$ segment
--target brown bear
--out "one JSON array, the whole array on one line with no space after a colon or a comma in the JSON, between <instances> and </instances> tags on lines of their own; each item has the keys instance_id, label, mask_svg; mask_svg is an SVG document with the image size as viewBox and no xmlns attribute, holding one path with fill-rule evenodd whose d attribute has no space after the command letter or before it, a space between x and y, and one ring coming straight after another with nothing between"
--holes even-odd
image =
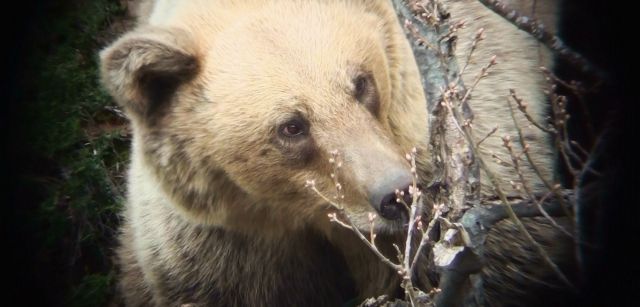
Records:
<instances>
[{"instance_id":1,"label":"brown bear","mask_svg":"<svg viewBox=\"0 0 640 307\"><path fill-rule=\"evenodd\" d=\"M347 229L330 222L326 215L334 210L327 202L305 186L310 179L325 196L335 192L331 151L338 150L343 162L340 174L344 209L356 227L369 231L369 214L379 215L375 228L382 251L397 241L407 217L395 199L395 191L407 189L411 181L410 166L404 157L413 147L418 148L420 174L425 182L431 179L425 100L413 54L389 0L313 1L256 0L184 1L157 0L147 1L138 26L101 52L101 72L104 85L129 116L133 132L131 163L128 178L128 198L118 252L121 273L119 287L127 305L179 306L183 304L229 306L335 306L351 300L395 293L399 283L398 274L382 262ZM503 122L510 128L504 108L492 110L494 104L503 102L478 99L473 105L482 110L475 124ZM541 103L540 80L524 77L509 84L531 88ZM538 144L544 169L551 170L546 144ZM504 178L517 178L514 173L504 170ZM538 54L535 48L525 54Z\"/></svg>"},{"instance_id":2,"label":"brown bear","mask_svg":"<svg viewBox=\"0 0 640 307\"><path fill-rule=\"evenodd\" d=\"M326 216L331 211L327 203L304 186L307 180L315 180L317 188L330 196L334 188L329 150L339 150L344 163L341 174L346 210L358 226L368 230L368 214L380 211L386 196L407 187L411 180L410 167L403 156L413 147L425 144L427 114L415 61L391 6L383 1L157 1L148 20L101 52L103 83L129 116L133 130L132 161L129 173L128 201L119 253L123 272L120 286L128 305L177 305L190 303L198 305L332 306L359 297L375 296L393 291L397 286L397 274L376 259L348 230L332 224ZM381 233L401 228L402 220L395 217L376 223ZM351 279L345 287L339 283Z\"/></svg>"}]
</instances>

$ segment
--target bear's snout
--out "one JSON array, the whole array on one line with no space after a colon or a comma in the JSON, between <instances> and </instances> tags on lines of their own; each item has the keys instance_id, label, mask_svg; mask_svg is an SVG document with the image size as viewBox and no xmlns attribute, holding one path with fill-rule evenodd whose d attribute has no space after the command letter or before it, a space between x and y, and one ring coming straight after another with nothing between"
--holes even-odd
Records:
<instances>
[{"instance_id":1,"label":"bear's snout","mask_svg":"<svg viewBox=\"0 0 640 307\"><path fill-rule=\"evenodd\" d=\"M401 218L407 218L408 216L405 205L398 201L399 195L396 194L396 190L403 191L402 199L407 205L411 205L412 198L408 191L412 181L411 176L409 172L398 172L395 174L384 178L375 184L370 193L370 203L383 218L390 220L397 220Z\"/></svg>"},{"instance_id":2,"label":"bear's snout","mask_svg":"<svg viewBox=\"0 0 640 307\"><path fill-rule=\"evenodd\" d=\"M379 208L376 209L384 219L395 220L402 218L402 213L406 211L405 205L397 201L399 200L398 196L395 191L388 194L383 197L379 205ZM403 191L402 199L407 205L411 205L412 197L409 193L409 189L408 186L400 191Z\"/></svg>"}]
</instances>

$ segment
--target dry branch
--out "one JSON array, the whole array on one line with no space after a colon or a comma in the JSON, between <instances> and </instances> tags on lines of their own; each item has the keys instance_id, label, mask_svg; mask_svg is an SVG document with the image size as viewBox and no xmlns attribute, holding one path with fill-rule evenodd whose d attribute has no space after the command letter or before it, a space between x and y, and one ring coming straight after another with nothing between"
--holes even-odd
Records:
<instances>
[{"instance_id":1,"label":"dry branch","mask_svg":"<svg viewBox=\"0 0 640 307\"><path fill-rule=\"evenodd\" d=\"M399 0L393 0L394 6L400 20L405 26L422 78L422 82L427 100L427 109L429 113L430 148L434 156L435 168L441 171L430 190L428 201L435 206L441 206L443 218L457 221L469 207L466 200L479 196L479 169L472 149L463 131L469 127L473 117L468 101L470 91L466 90L459 75L460 71L453 51L456 26L451 26L447 14L437 1L407 1L406 4ZM481 267L474 252L468 249L461 240L452 239L447 242L439 242L436 258L447 259L439 261L437 268L440 272L440 291L435 298L436 306L455 306L465 296L468 274L477 272ZM429 233L425 232L418 249L422 250L427 243ZM456 229L456 236L464 238L464 229ZM481 31L477 36L479 41L482 36ZM433 238L434 241L444 241L439 238ZM466 272L463 276L454 272Z\"/></svg>"},{"instance_id":2,"label":"dry branch","mask_svg":"<svg viewBox=\"0 0 640 307\"><path fill-rule=\"evenodd\" d=\"M470 93L496 62L494 57L482 70L469 89L465 89L460 77L466 66L459 70L453 50L456 31L462 24L451 25L448 14L437 0L422 1L412 0L392 0L399 19L404 25L420 71L429 114L430 147L435 168L441 172L434 180L426 196L433 207L439 210L432 211L433 223L437 220L442 229L440 238L429 238L429 231L425 232L418 248L419 253L428 245L432 247L435 262L426 265L431 266L435 265L440 276L439 291L434 300L436 305L443 306L463 305L467 306L484 305L482 278L477 273L482 269L485 239L492 226L507 217L511 219L549 267L572 289L571 284L522 224L519 218L544 216L555 225L552 216L568 215L568 204L575 204L570 192L561 191L554 185L542 178L550 190L541 197L526 189L528 199L514 204L501 190L498 180L479 154L478 147L483 141L474 142L471 126L473 116L469 103ZM529 19L506 7L498 1L480 1L495 5L494 10L501 9L506 12L503 16L544 43L551 44L550 48L561 55L571 57L581 68L594 71L591 65L583 58L566 47L561 40L545 31L542 25L534 19ZM532 124L542 130L555 136L565 160L579 161L574 149L582 150L569 142L566 133L566 114L564 97L555 97L554 114L556 119L552 126L546 127L533 121L526 111L526 104L512 91L512 98L517 102L518 108ZM479 197L479 171L482 167L496 190L500 205L488 205L489 201ZM519 160L524 154L531 165L535 166L527 151L527 146L523 143L523 152L517 155L511 150L511 165L519 171ZM484 33L480 30L476 35L467 62L469 61L477 43L482 40ZM524 142L517 122L520 142ZM528 183L520 176L523 186Z\"/></svg>"},{"instance_id":3,"label":"dry branch","mask_svg":"<svg viewBox=\"0 0 640 307\"><path fill-rule=\"evenodd\" d=\"M543 24L535 18L524 15L498 0L477 0L481 3L494 12L510 22L519 29L528 33L549 48L556 54L567 60L585 73L596 77L602 81L604 73L597 67L580 54L574 51L568 46L558 37L548 32Z\"/></svg>"}]
</instances>

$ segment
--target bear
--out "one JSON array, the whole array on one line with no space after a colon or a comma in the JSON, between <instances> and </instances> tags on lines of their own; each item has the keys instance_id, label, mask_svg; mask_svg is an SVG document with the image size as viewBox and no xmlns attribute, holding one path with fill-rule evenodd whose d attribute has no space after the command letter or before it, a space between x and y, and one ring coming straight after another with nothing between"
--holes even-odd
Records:
<instances>
[{"instance_id":1,"label":"bear","mask_svg":"<svg viewBox=\"0 0 640 307\"><path fill-rule=\"evenodd\" d=\"M101 83L128 115L132 128L131 161L128 171L128 191L117 253L120 274L118 287L126 306L333 306L384 294L395 295L399 292L400 276L376 257L350 230L331 222L328 215L336 209L308 188L309 181L326 196L340 190L345 213L359 230L370 231L372 214L379 216L374 226L380 251L394 258L393 244L402 245L407 214L396 199L396 191L407 191L412 181L412 169L404 156L415 147L420 178L426 183L434 177L428 146L429 130L425 99L412 50L389 0L302 1L266 0L175 1L161 0L143 2L138 25L100 52ZM474 125L499 122L510 128L507 108L494 108L497 97L484 98L498 78L474 92L473 107L480 111ZM504 86L531 88L537 116L542 116L541 80L523 77ZM531 138L540 149L534 153L550 172L550 152L542 135ZM529 56L539 54L532 40L520 39ZM339 152L342 163L339 175L334 172L333 153ZM501 175L518 180L512 170L500 169ZM486 148L498 151L498 143L491 141ZM486 275L504 269L494 266ZM340 176L339 186L331 176ZM498 256L502 242L496 242ZM455 15L455 1L450 1Z\"/></svg>"},{"instance_id":2,"label":"bear","mask_svg":"<svg viewBox=\"0 0 640 307\"><path fill-rule=\"evenodd\" d=\"M327 216L331 209L326 202L304 186L308 180L315 180L315 186L329 196L334 189L329 151L339 150L344 163L340 175L343 186L345 209L357 227L369 230L369 213L391 216L375 223L380 242L391 241L403 224L395 205L382 206L397 189L406 189L411 181L410 165L403 157L414 147L425 148L427 131L425 101L412 52L390 5L385 1L156 1L146 21L101 52L102 83L129 116L133 134L126 209L118 253L121 272L120 287L127 305L199 305L336 306L356 297L363 298L397 291L397 273L379 261L367 248L352 248L361 244L351 232L330 222Z\"/></svg>"}]
</instances>

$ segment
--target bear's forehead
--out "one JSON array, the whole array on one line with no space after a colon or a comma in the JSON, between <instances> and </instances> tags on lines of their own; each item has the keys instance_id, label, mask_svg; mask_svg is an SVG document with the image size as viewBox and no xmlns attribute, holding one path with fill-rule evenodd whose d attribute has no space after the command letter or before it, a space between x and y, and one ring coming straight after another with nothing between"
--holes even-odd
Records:
<instances>
[{"instance_id":1,"label":"bear's forehead","mask_svg":"<svg viewBox=\"0 0 640 307\"><path fill-rule=\"evenodd\" d=\"M250 18L219 34L207 54L205 61L205 70L212 78L224 83L239 82L246 86L277 87L279 83L290 86L311 84L326 90L336 87L345 87L359 70L373 70L375 65L369 65L373 58L385 57L379 39L379 33L364 30L360 26L358 30L345 29L342 24L334 20L331 26L325 23L330 19L311 21L298 15L299 22L293 23L265 17L261 19ZM355 27L354 20L344 23ZM382 61L377 58L375 62Z\"/></svg>"},{"instance_id":2,"label":"bear's forehead","mask_svg":"<svg viewBox=\"0 0 640 307\"><path fill-rule=\"evenodd\" d=\"M222 32L213 43L212 49L213 57L225 62L234 64L238 61L253 63L262 61L283 67L305 64L316 66L313 70L317 70L334 65L344 66L349 62L356 62L369 56L371 50L380 44L376 32L366 31L361 28L357 29L348 29L348 26L356 26L354 22L350 21L344 25L336 25L336 20L331 24L316 24L302 20L298 23L286 23L276 20L269 24L269 20L249 20Z\"/></svg>"}]
</instances>

